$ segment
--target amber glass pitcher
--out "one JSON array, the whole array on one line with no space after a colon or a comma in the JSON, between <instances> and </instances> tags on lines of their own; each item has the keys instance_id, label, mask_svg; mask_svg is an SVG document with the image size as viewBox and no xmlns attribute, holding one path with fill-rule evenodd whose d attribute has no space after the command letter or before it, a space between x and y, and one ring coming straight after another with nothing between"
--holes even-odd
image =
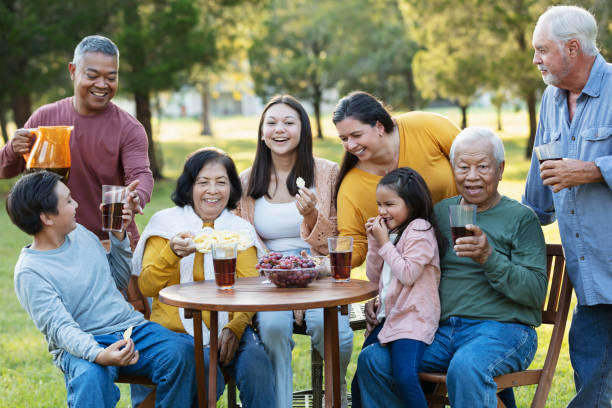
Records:
<instances>
[{"instance_id":1,"label":"amber glass pitcher","mask_svg":"<svg viewBox=\"0 0 612 408\"><path fill-rule=\"evenodd\" d=\"M35 135L35 140L30 152L24 155L26 162L26 171L29 172L41 170L46 170L54 172L62 176L64 183L68 181L71 165L70 147L69 142L73 126L42 126L31 130Z\"/></svg>"}]
</instances>

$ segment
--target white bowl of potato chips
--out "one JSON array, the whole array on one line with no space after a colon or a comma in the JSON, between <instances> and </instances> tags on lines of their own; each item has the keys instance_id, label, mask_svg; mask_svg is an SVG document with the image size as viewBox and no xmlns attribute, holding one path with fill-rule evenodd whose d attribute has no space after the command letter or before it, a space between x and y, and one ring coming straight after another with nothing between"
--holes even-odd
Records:
<instances>
[{"instance_id":1,"label":"white bowl of potato chips","mask_svg":"<svg viewBox=\"0 0 612 408\"><path fill-rule=\"evenodd\" d=\"M196 250L203 253L209 253L213 243L237 243L238 251L243 251L254 245L253 239L247 230L232 231L222 230L216 230L206 227L192 239Z\"/></svg>"}]
</instances>

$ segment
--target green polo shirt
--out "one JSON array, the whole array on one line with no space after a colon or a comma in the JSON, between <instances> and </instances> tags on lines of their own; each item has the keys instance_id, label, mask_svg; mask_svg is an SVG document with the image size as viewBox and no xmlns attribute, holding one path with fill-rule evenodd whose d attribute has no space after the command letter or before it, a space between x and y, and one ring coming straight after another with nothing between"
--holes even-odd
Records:
<instances>
[{"instance_id":1,"label":"green polo shirt","mask_svg":"<svg viewBox=\"0 0 612 408\"><path fill-rule=\"evenodd\" d=\"M480 264L467 257L458 257L450 245L441 261L441 280L439 289L441 301L441 322L453 316L475 319L492 320L503 322L517 322L538 327L541 323L541 307L545 299L547 287L545 240L538 219L531 209L503 195L500 202L490 209L477 213L476 223L486 235L489 243L493 248L492 253L484 264ZM461 197L455 196L439 202L434 208L441 231L450 244L451 241L448 206L458 204Z\"/></svg>"}]
</instances>

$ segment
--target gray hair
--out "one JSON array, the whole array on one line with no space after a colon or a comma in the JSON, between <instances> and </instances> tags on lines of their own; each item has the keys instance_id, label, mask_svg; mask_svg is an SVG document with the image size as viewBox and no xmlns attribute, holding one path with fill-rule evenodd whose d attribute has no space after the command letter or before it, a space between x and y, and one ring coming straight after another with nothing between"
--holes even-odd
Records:
<instances>
[{"instance_id":1,"label":"gray hair","mask_svg":"<svg viewBox=\"0 0 612 408\"><path fill-rule=\"evenodd\" d=\"M492 148L493 155L498 165L500 165L505 159L504 147L500 138L490 129L482 127L467 127L458 134L452 144L450 151L450 161L452 166L454 166L455 153L458 146L467 143L476 143L483 144L484 142L488 142Z\"/></svg>"},{"instance_id":2,"label":"gray hair","mask_svg":"<svg viewBox=\"0 0 612 408\"><path fill-rule=\"evenodd\" d=\"M72 63L77 67L82 60L85 53L90 52L96 52L105 54L111 56L116 56L117 64L117 70L119 67L119 52L118 48L112 40L100 35L91 35L82 39L75 49Z\"/></svg>"},{"instance_id":3,"label":"gray hair","mask_svg":"<svg viewBox=\"0 0 612 408\"><path fill-rule=\"evenodd\" d=\"M596 45L597 29L597 23L593 15L585 9L577 6L553 6L549 8L539 18L534 31L547 26L550 39L558 43L560 46L571 39L575 39L580 43L582 51L589 56L595 56L599 51Z\"/></svg>"}]
</instances>

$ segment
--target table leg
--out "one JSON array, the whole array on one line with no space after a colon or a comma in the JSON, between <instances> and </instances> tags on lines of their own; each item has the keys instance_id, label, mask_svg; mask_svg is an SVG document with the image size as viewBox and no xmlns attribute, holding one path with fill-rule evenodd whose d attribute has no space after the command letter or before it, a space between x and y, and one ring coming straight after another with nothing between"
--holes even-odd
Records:
<instances>
[{"instance_id":1,"label":"table leg","mask_svg":"<svg viewBox=\"0 0 612 408\"><path fill-rule=\"evenodd\" d=\"M338 324L338 314L337 307L324 308L324 349L325 371L325 404L327 408L334 407L339 408L341 399L340 394L340 384L339 353Z\"/></svg>"},{"instance_id":2,"label":"table leg","mask_svg":"<svg viewBox=\"0 0 612 408\"><path fill-rule=\"evenodd\" d=\"M218 357L218 311L210 311L210 348L209 369L209 373L208 377L209 381L208 398L208 404L209 408L216 408L216 401L217 373Z\"/></svg>"},{"instance_id":3,"label":"table leg","mask_svg":"<svg viewBox=\"0 0 612 408\"><path fill-rule=\"evenodd\" d=\"M185 310L185 315L187 318L189 313L193 317L194 329L194 345L195 353L196 373L198 389L198 404L200 408L206 407L206 403L207 395L206 390L205 369L203 351L202 319L201 310Z\"/></svg>"}]
</instances>

